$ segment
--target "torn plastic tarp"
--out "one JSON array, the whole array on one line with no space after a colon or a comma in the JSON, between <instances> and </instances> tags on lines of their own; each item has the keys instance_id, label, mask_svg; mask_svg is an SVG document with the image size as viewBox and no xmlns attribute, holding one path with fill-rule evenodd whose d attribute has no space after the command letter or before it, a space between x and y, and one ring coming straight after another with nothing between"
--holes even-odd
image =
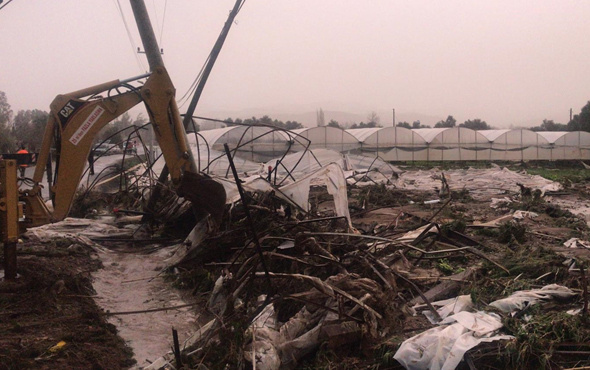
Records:
<instances>
[{"instance_id":1,"label":"torn plastic tarp","mask_svg":"<svg viewBox=\"0 0 590 370\"><path fill-rule=\"evenodd\" d=\"M444 320L439 322L439 326L404 341L394 356L395 359L408 369L454 369L462 359L464 353L480 343L513 338L509 335L499 335L495 332L503 326L498 315L492 313L478 312L474 313L468 312L473 306L469 294L432 303L433 306L443 306L437 311ZM490 306L497 308L504 312L515 312L538 302L553 299L567 300L577 295L568 288L555 284L551 284L539 289L520 291L515 292L510 297L492 302ZM432 313L425 310L424 315L432 322Z\"/></svg>"},{"instance_id":2,"label":"torn plastic tarp","mask_svg":"<svg viewBox=\"0 0 590 370\"><path fill-rule=\"evenodd\" d=\"M512 312L519 311L531 305L533 305L541 301L545 301L553 299L562 300L566 300L574 297L578 294L566 287L555 284L551 284L539 289L517 291L507 298L501 299L490 303L490 306L497 308L504 312Z\"/></svg>"},{"instance_id":3,"label":"torn plastic tarp","mask_svg":"<svg viewBox=\"0 0 590 370\"><path fill-rule=\"evenodd\" d=\"M345 169L345 173L348 183L352 185L361 186L380 184L389 184L403 172L402 170L389 164L378 157L369 156L354 154L347 154L344 156L346 165Z\"/></svg>"},{"instance_id":4,"label":"torn plastic tarp","mask_svg":"<svg viewBox=\"0 0 590 370\"><path fill-rule=\"evenodd\" d=\"M336 215L346 217L350 223L347 193L347 186L343 171L341 166L335 163L332 163L298 180L294 183L280 187L281 193L277 194L280 197L287 196L301 206L305 211L309 211L309 189L311 185L325 185L329 194L334 197L335 209Z\"/></svg>"},{"instance_id":5,"label":"torn plastic tarp","mask_svg":"<svg viewBox=\"0 0 590 370\"><path fill-rule=\"evenodd\" d=\"M280 164L277 169L275 167L279 158L271 160L266 163L265 168L272 167L274 171L278 172L278 178L281 178L287 175L287 170L291 172L291 175L297 179L304 175L306 175L318 170L332 163L337 163L341 168L346 169L345 161L343 156L341 153L327 149L315 149L301 152L297 152L287 155L280 160Z\"/></svg>"},{"instance_id":6,"label":"torn plastic tarp","mask_svg":"<svg viewBox=\"0 0 590 370\"><path fill-rule=\"evenodd\" d=\"M351 226L348 204L346 180L341 166L336 163L331 163L299 179L295 182L284 185L277 188L276 196L296 205L306 212L309 212L309 194L310 186L325 185L329 194L334 197L335 211L336 215L345 217ZM270 183L258 176L253 176L243 180L242 187L247 191L258 191L269 192L274 190ZM235 183L227 179L219 178L214 178L223 185L226 191L227 197L226 203L229 204L239 201L240 197Z\"/></svg>"},{"instance_id":7,"label":"torn plastic tarp","mask_svg":"<svg viewBox=\"0 0 590 370\"><path fill-rule=\"evenodd\" d=\"M463 311L448 317L440 322L440 326L428 330L403 342L393 357L407 369L451 370L456 368L463 358L465 352L483 342L513 339L511 335L500 335L496 333L502 326L499 315L482 312L472 312Z\"/></svg>"},{"instance_id":8,"label":"torn plastic tarp","mask_svg":"<svg viewBox=\"0 0 590 370\"><path fill-rule=\"evenodd\" d=\"M470 295L463 295L440 301L432 302L431 305L435 307L441 307L436 311L442 319L444 319L452 314L454 314L465 311L470 311L473 307L473 303ZM429 321L433 324L437 323L436 319L431 311L426 310L422 313L427 317ZM418 305L413 307L415 309L422 307L427 307L424 305Z\"/></svg>"}]
</instances>

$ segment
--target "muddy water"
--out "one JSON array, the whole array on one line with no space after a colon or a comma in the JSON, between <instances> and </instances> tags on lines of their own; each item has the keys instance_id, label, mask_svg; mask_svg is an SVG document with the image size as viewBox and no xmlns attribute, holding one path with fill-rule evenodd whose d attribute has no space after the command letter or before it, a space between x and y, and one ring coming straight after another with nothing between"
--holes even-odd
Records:
<instances>
[{"instance_id":1,"label":"muddy water","mask_svg":"<svg viewBox=\"0 0 590 370\"><path fill-rule=\"evenodd\" d=\"M151 254L123 253L105 250L98 253L105 267L93 274L94 280L93 284L98 296L97 304L106 311L115 312L135 311L181 305L189 303L182 299L180 293L172 288L160 277L152 278L157 275L165 260L173 250L173 246ZM110 316L109 322L116 325L120 335L133 350L139 368L146 366L170 350L172 346L172 326L178 330L180 343L197 329L196 307L188 307L179 309L149 313Z\"/></svg>"}]
</instances>

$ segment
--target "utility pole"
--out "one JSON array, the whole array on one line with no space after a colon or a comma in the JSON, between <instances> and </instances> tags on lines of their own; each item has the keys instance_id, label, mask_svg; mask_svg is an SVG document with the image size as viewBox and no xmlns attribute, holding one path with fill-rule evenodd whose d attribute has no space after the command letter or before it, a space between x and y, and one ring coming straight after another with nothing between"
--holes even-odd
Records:
<instances>
[{"instance_id":1,"label":"utility pole","mask_svg":"<svg viewBox=\"0 0 590 370\"><path fill-rule=\"evenodd\" d=\"M143 0L131 0L130 2L141 38L150 69L153 73L157 67L163 67L164 63L157 42L155 34L153 30L145 4Z\"/></svg>"},{"instance_id":2,"label":"utility pole","mask_svg":"<svg viewBox=\"0 0 590 370\"><path fill-rule=\"evenodd\" d=\"M130 0L130 4L132 9L141 38L150 69L151 73L167 74L154 31L145 4L143 0ZM191 172L198 173L197 166L189 146L187 136L183 126L176 102L173 97L169 102L168 112L172 129L179 140L183 142L185 146L183 155L186 155L190 164ZM153 209L156 201L160 195L161 189L161 184L165 182L169 175L169 169L166 165L159 176L157 185L151 195L146 208ZM169 92L174 95L174 90Z\"/></svg>"},{"instance_id":3,"label":"utility pole","mask_svg":"<svg viewBox=\"0 0 590 370\"><path fill-rule=\"evenodd\" d=\"M393 127L397 126L396 125L395 114L395 109L396 108L392 109L393 113L392 121L393 123Z\"/></svg>"},{"instance_id":4,"label":"utility pole","mask_svg":"<svg viewBox=\"0 0 590 370\"><path fill-rule=\"evenodd\" d=\"M569 115L570 117L569 122L571 122L573 118L573 112L572 108L570 108Z\"/></svg>"},{"instance_id":5,"label":"utility pole","mask_svg":"<svg viewBox=\"0 0 590 370\"><path fill-rule=\"evenodd\" d=\"M212 50L208 61L203 71L201 78L185 115L183 122L185 129L188 129L188 126L192 119L193 114L209 76L223 45L233 23L240 9L243 4L243 0L236 0L235 4L229 15L219 36Z\"/></svg>"}]
</instances>

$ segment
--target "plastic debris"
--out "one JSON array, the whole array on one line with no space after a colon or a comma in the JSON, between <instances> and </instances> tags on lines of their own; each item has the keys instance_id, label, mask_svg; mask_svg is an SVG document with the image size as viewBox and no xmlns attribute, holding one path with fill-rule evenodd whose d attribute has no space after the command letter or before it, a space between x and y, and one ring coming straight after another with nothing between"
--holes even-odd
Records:
<instances>
[{"instance_id":1,"label":"plastic debris","mask_svg":"<svg viewBox=\"0 0 590 370\"><path fill-rule=\"evenodd\" d=\"M569 288L555 284L551 284L538 289L518 291L514 293L509 297L491 302L490 306L497 308L504 312L511 313L521 310L540 301L545 301L555 299L559 299L566 300L574 297L578 295L569 289Z\"/></svg>"},{"instance_id":2,"label":"plastic debris","mask_svg":"<svg viewBox=\"0 0 590 370\"><path fill-rule=\"evenodd\" d=\"M496 333L502 326L499 315L482 312L474 313L463 311L448 317L440 323L440 326L433 328L404 341L393 357L407 369L451 370L456 368L464 356L465 352L483 342L512 339L515 337L508 335L500 335Z\"/></svg>"}]
</instances>

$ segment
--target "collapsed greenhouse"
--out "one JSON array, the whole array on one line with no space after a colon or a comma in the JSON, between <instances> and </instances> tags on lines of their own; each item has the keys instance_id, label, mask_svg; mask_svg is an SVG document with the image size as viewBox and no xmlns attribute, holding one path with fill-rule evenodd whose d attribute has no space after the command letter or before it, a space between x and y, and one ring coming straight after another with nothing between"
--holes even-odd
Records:
<instances>
[{"instance_id":1,"label":"collapsed greenhouse","mask_svg":"<svg viewBox=\"0 0 590 370\"><path fill-rule=\"evenodd\" d=\"M345 130L333 127L317 127L286 131L281 131L274 128L261 126L231 126L225 128L203 131L198 134L209 149L220 151L224 143L228 144L232 150L236 148L236 156L255 162L264 162L281 155L286 152L292 153L308 149L327 149L343 153L379 157L386 161L395 162L434 161L488 161L585 160L590 159L590 133L581 131L565 132L536 132L526 129L482 130L472 130L464 127L407 129L402 127L365 128ZM199 140L193 139L194 145Z\"/></svg>"}]
</instances>

